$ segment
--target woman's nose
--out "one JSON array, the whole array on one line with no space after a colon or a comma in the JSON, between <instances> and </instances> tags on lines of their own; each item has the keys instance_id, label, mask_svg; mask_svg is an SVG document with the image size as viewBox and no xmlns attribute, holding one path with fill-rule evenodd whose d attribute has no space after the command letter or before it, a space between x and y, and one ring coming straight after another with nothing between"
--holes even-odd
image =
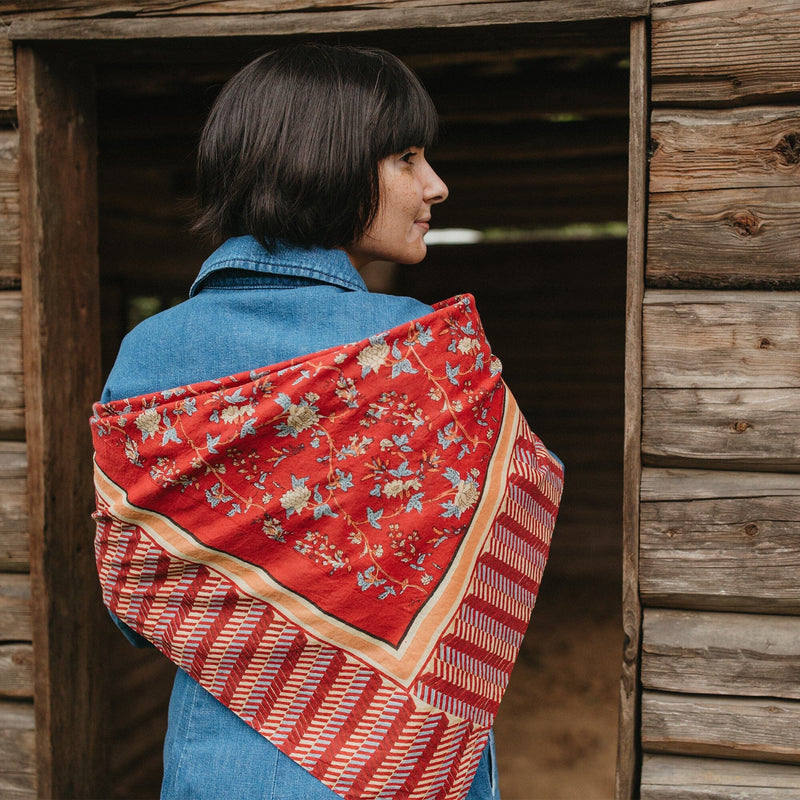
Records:
<instances>
[{"instance_id":1,"label":"woman's nose","mask_svg":"<svg viewBox=\"0 0 800 800\"><path fill-rule=\"evenodd\" d=\"M433 204L444 202L450 193L447 186L429 164L428 166L430 173L426 188L425 197L426 202Z\"/></svg>"}]
</instances>

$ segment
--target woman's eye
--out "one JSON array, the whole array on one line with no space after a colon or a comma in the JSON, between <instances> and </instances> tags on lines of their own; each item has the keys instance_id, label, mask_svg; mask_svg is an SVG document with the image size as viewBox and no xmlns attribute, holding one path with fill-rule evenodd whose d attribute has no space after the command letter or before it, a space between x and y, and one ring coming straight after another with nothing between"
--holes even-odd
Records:
<instances>
[{"instance_id":1,"label":"woman's eye","mask_svg":"<svg viewBox=\"0 0 800 800\"><path fill-rule=\"evenodd\" d=\"M407 163L412 163L412 158L417 155L414 151L410 151L405 153L401 156L401 160Z\"/></svg>"}]
</instances>

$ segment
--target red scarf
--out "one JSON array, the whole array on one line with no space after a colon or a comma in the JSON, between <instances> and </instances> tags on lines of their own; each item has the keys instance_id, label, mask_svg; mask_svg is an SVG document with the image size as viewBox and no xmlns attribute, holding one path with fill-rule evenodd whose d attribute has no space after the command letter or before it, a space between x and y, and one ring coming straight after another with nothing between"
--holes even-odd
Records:
<instances>
[{"instance_id":1,"label":"red scarf","mask_svg":"<svg viewBox=\"0 0 800 800\"><path fill-rule=\"evenodd\" d=\"M471 295L439 303L432 313L369 339L238 375L96 406L91 422L95 446L98 568L106 606L286 754L344 798L458 799L467 794L534 605L562 490L563 466L530 430L501 379L499 361L491 355Z\"/></svg>"}]
</instances>

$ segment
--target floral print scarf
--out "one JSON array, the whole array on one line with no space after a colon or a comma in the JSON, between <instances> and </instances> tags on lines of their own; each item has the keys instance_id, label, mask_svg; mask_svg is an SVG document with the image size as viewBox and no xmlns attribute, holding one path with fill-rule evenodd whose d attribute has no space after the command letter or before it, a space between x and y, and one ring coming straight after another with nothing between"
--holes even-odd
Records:
<instances>
[{"instance_id":1,"label":"floral print scarf","mask_svg":"<svg viewBox=\"0 0 800 800\"><path fill-rule=\"evenodd\" d=\"M439 303L430 314L365 340L246 373L95 406L91 423L95 448L97 563L106 606L265 737L343 798L462 798L467 794L535 602L561 494L564 468L528 427L501 378L501 363L491 354L470 294Z\"/></svg>"}]
</instances>

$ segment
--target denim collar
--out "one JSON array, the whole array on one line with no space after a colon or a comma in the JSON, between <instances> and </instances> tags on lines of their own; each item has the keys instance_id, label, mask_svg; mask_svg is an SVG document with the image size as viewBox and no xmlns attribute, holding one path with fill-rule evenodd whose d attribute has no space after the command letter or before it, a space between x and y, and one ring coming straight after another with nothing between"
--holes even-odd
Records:
<instances>
[{"instance_id":1,"label":"denim collar","mask_svg":"<svg viewBox=\"0 0 800 800\"><path fill-rule=\"evenodd\" d=\"M189 296L194 296L202 287L203 282L212 274L222 270L231 269L247 270L257 273L308 278L355 291L368 291L365 283L343 250L335 249L311 248L307 249L292 245L280 243L274 251L267 251L253 236L241 236L229 239L223 244L204 262L198 275L190 289Z\"/></svg>"}]
</instances>

